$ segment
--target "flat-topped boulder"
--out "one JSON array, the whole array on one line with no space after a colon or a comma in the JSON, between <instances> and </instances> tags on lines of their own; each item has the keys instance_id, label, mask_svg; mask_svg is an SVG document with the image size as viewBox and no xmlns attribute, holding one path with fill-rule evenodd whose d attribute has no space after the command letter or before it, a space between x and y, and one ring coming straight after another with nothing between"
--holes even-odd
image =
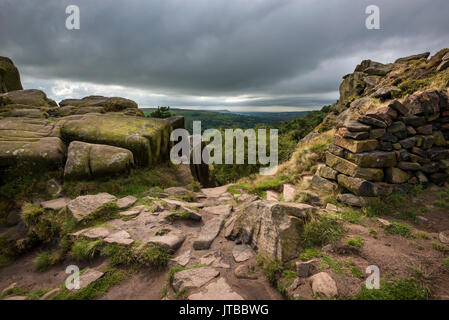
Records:
<instances>
[{"instance_id":1,"label":"flat-topped boulder","mask_svg":"<svg viewBox=\"0 0 449 320\"><path fill-rule=\"evenodd\" d=\"M199 268L195 268L181 271L177 272L173 275L172 286L175 291L178 292L183 289L189 289L202 287L204 285L208 282L217 277L220 273L220 272L210 267L201 267Z\"/></svg>"},{"instance_id":2,"label":"flat-topped boulder","mask_svg":"<svg viewBox=\"0 0 449 320\"><path fill-rule=\"evenodd\" d=\"M96 107L102 107L106 111L119 111L127 109L138 108L137 103L132 100L120 97L115 97L93 96L88 96L81 99L67 99L63 100L58 104L62 107L67 106Z\"/></svg>"},{"instance_id":3,"label":"flat-topped boulder","mask_svg":"<svg viewBox=\"0 0 449 320\"><path fill-rule=\"evenodd\" d=\"M78 179L98 177L109 175L128 173L129 169L134 165L134 161L132 152L123 148L106 145L85 143L85 142L74 141L70 143L68 150L67 159L64 171L64 177L67 179Z\"/></svg>"},{"instance_id":4,"label":"flat-topped boulder","mask_svg":"<svg viewBox=\"0 0 449 320\"><path fill-rule=\"evenodd\" d=\"M207 221L203 226L199 235L197 239L194 240L193 245L194 250L205 250L209 249L213 241L218 235L223 225L223 221L226 218L222 216L218 216Z\"/></svg>"},{"instance_id":5,"label":"flat-topped boulder","mask_svg":"<svg viewBox=\"0 0 449 320\"><path fill-rule=\"evenodd\" d=\"M31 108L35 107L46 108L53 107L57 106L56 102L48 98L44 92L40 90L34 89L29 89L27 90L19 90L11 91L6 93L0 94L0 105L8 105L13 104L26 105Z\"/></svg>"},{"instance_id":6,"label":"flat-topped boulder","mask_svg":"<svg viewBox=\"0 0 449 320\"><path fill-rule=\"evenodd\" d=\"M79 141L97 144L102 144L124 148L130 150L133 154L134 160L137 165L145 167L154 164L167 157L169 146L169 137L171 128L169 123L163 119L145 118L111 114L87 114L80 116L73 116L65 118L64 122L61 128L61 137L66 142Z\"/></svg>"},{"instance_id":7,"label":"flat-topped boulder","mask_svg":"<svg viewBox=\"0 0 449 320\"><path fill-rule=\"evenodd\" d=\"M75 199L70 201L67 205L68 212L71 214L76 221L80 221L88 217L94 213L102 206L116 201L117 199L116 197L107 193L100 193L96 195L90 195L80 196Z\"/></svg>"},{"instance_id":8,"label":"flat-topped boulder","mask_svg":"<svg viewBox=\"0 0 449 320\"><path fill-rule=\"evenodd\" d=\"M233 291L229 284L228 284L224 278L220 278L215 282L213 282L206 286L204 291L190 295L188 298L190 300L244 300L242 296L237 293Z\"/></svg>"},{"instance_id":9,"label":"flat-topped boulder","mask_svg":"<svg viewBox=\"0 0 449 320\"><path fill-rule=\"evenodd\" d=\"M179 233L175 233L171 232L167 234L159 236L155 236L148 239L147 243L155 244L167 249L174 251L180 247L186 238L186 236Z\"/></svg>"},{"instance_id":10,"label":"flat-topped boulder","mask_svg":"<svg viewBox=\"0 0 449 320\"><path fill-rule=\"evenodd\" d=\"M49 121L40 119L16 118L4 118L0 120L0 167L18 167L24 170L24 173L32 171L47 169L54 169L63 166L65 158L66 147L58 136L58 125Z\"/></svg>"}]
</instances>

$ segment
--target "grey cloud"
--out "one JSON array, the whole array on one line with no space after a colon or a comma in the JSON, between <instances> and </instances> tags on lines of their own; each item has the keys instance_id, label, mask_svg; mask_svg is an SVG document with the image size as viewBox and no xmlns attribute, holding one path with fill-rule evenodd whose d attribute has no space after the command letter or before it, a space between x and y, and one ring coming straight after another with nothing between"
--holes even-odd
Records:
<instances>
[{"instance_id":1,"label":"grey cloud","mask_svg":"<svg viewBox=\"0 0 449 320\"><path fill-rule=\"evenodd\" d=\"M241 103L261 105L311 105L332 103L335 98L322 98L323 94L336 91L343 75L352 71L357 63L366 58L387 62L401 56L426 51L434 51L449 45L449 22L447 15L449 4L446 0L355 1L347 0L305 1L271 0L249 1L235 0L219 1L197 0L182 1L92 0L62 1L0 0L0 55L11 56L25 77L46 80L51 92L51 81L58 79L108 85L118 85L164 94L160 101L181 104L197 103L195 96L206 96L209 104L222 104L219 97L245 95L262 98ZM79 5L81 12L81 30L71 31L65 29L65 7L70 4ZM366 30L364 9L371 4L377 4L381 10L381 30ZM157 102L157 98L137 98L141 104ZM314 94L312 98L304 99L303 94Z\"/></svg>"}]
</instances>

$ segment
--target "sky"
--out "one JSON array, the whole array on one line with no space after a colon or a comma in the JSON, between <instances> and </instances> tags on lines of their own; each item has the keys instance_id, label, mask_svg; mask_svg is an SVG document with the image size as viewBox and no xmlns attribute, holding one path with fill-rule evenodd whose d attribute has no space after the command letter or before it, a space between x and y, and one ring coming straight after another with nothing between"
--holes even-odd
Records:
<instances>
[{"instance_id":1,"label":"sky","mask_svg":"<svg viewBox=\"0 0 449 320\"><path fill-rule=\"evenodd\" d=\"M429 51L434 54L440 49L449 47L449 0L368 0L125 0L0 0L0 56L10 57L19 69L24 89L41 89L58 102L66 98L79 98L90 95L120 96L135 100L142 107L162 106L259 111L287 111L316 109L338 100L338 88L344 75L353 72L356 65L366 58L387 64L403 56ZM380 30L366 29L365 21L368 16L364 11L369 4L380 8ZM77 5L80 10L80 30L66 29L66 8L70 5Z\"/></svg>"}]
</instances>

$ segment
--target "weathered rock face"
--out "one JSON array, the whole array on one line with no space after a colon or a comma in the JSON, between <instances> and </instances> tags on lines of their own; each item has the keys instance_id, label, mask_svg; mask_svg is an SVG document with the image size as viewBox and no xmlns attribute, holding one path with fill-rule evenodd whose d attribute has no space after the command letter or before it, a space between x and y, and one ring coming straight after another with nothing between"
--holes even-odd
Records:
<instances>
[{"instance_id":1,"label":"weathered rock face","mask_svg":"<svg viewBox=\"0 0 449 320\"><path fill-rule=\"evenodd\" d=\"M259 200L252 203L245 208L245 214L241 215L236 222L236 226L241 229L242 238L245 243L249 244L260 253L280 260L285 261L296 257L300 249L300 238L306 221L309 221L314 211L313 207L305 204L293 203L283 203Z\"/></svg>"},{"instance_id":2,"label":"weathered rock face","mask_svg":"<svg viewBox=\"0 0 449 320\"><path fill-rule=\"evenodd\" d=\"M74 179L98 177L113 174L127 173L132 165L134 164L133 155L129 150L122 148L105 145L92 144L76 141L74 141L69 144L67 159L64 171L64 177L67 179Z\"/></svg>"},{"instance_id":3,"label":"weathered rock face","mask_svg":"<svg viewBox=\"0 0 449 320\"><path fill-rule=\"evenodd\" d=\"M23 90L22 83L21 85L20 75L12 60L6 57L0 57L0 93L4 93L15 90Z\"/></svg>"},{"instance_id":4,"label":"weathered rock face","mask_svg":"<svg viewBox=\"0 0 449 320\"><path fill-rule=\"evenodd\" d=\"M68 106L91 107L102 107L105 112L109 112L120 111L128 109L138 109L137 103L129 99L118 97L89 96L81 99L67 99L63 100L58 104L62 107Z\"/></svg>"},{"instance_id":5,"label":"weathered rock face","mask_svg":"<svg viewBox=\"0 0 449 320\"><path fill-rule=\"evenodd\" d=\"M133 154L135 163L139 166L149 166L167 157L169 146L169 136L171 128L169 123L162 119L133 117L121 115L103 114L89 114L81 116L73 116L66 119L61 129L61 135L63 140L68 143L72 141L80 141L98 144L104 144L124 148L130 150Z\"/></svg>"},{"instance_id":6,"label":"weathered rock face","mask_svg":"<svg viewBox=\"0 0 449 320\"><path fill-rule=\"evenodd\" d=\"M22 119L4 118L0 120L0 167L17 167L22 169L26 169L26 172L47 169L52 169L62 167L64 162L66 147L58 136L58 125L44 120L32 119Z\"/></svg>"}]
</instances>

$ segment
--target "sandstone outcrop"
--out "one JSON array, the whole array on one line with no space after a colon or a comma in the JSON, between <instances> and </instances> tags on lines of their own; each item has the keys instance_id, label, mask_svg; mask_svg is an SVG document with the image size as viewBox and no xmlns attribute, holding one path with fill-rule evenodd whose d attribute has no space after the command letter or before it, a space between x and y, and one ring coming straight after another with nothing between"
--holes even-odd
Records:
<instances>
[{"instance_id":1,"label":"sandstone outcrop","mask_svg":"<svg viewBox=\"0 0 449 320\"><path fill-rule=\"evenodd\" d=\"M92 144L76 141L74 141L69 144L67 159L64 171L64 177L67 179L74 179L98 177L123 173L127 173L134 163L133 154L127 149L106 145Z\"/></svg>"}]
</instances>

